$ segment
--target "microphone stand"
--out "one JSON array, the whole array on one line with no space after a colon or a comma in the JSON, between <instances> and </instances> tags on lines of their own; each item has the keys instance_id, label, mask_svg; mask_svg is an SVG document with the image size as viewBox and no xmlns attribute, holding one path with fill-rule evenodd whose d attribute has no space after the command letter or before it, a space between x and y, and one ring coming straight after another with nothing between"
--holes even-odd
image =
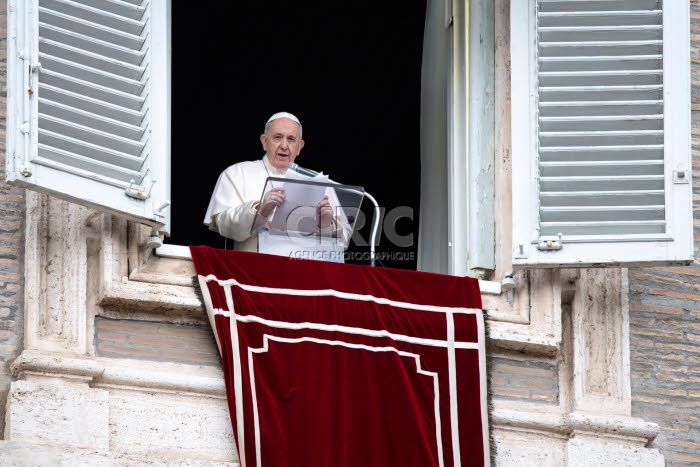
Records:
<instances>
[{"instance_id":1,"label":"microphone stand","mask_svg":"<svg viewBox=\"0 0 700 467\"><path fill-rule=\"evenodd\" d=\"M370 244L370 266L375 266L376 254L375 249L376 239L376 235L377 235L381 212L378 204L375 198L365 191L364 194L373 204L375 208L373 216L373 223L371 231Z\"/></svg>"},{"instance_id":2,"label":"microphone stand","mask_svg":"<svg viewBox=\"0 0 700 467\"><path fill-rule=\"evenodd\" d=\"M348 191L356 192L358 194L366 196L371 201L374 206L373 221L370 238L370 266L375 266L376 262L376 240L381 214L380 208L375 198L367 192L365 191L361 193L356 190L349 189ZM320 173L310 169L304 168L295 163L289 163L287 168L303 175L314 177ZM342 185L338 182L328 179L329 183L340 185Z\"/></svg>"}]
</instances>

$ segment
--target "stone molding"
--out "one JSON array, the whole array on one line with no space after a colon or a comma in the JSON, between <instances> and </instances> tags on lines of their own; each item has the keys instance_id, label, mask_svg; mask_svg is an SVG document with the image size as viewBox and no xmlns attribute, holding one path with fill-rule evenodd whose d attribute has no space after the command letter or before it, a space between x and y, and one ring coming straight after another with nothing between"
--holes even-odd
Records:
<instances>
[{"instance_id":1,"label":"stone molding","mask_svg":"<svg viewBox=\"0 0 700 467\"><path fill-rule=\"evenodd\" d=\"M493 409L491 421L494 428L528 430L544 432L571 438L581 433L595 434L597 436L615 438L625 438L641 446L647 446L659 434L659 425L633 417L612 417L574 413L567 415L554 411L548 413L532 406L531 410L521 410L498 408Z\"/></svg>"},{"instance_id":2,"label":"stone molding","mask_svg":"<svg viewBox=\"0 0 700 467\"><path fill-rule=\"evenodd\" d=\"M91 387L118 387L123 389L130 388L136 390L171 392L185 392L194 395L226 397L225 387L222 370L213 367L160 362L157 369L153 368L152 362L137 360L98 358L92 358L80 356L71 356L61 353L49 353L26 348L12 364L11 369L17 379L33 379L51 377L56 381L60 378L83 381Z\"/></svg>"},{"instance_id":3,"label":"stone molding","mask_svg":"<svg viewBox=\"0 0 700 467\"><path fill-rule=\"evenodd\" d=\"M79 378L87 381L91 381L102 374L104 370L104 366L92 358L77 355L71 356L61 353L55 352L51 353L30 349L25 349L15 361L11 364L11 370L14 376L19 379L26 379L28 375L53 376L71 378Z\"/></svg>"}]
</instances>

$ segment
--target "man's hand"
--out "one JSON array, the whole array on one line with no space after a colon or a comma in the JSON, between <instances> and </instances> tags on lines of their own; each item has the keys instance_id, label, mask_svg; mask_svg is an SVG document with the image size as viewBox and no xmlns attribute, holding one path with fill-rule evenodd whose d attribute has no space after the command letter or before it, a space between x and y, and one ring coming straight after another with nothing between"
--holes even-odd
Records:
<instances>
[{"instance_id":1,"label":"man's hand","mask_svg":"<svg viewBox=\"0 0 700 467\"><path fill-rule=\"evenodd\" d=\"M333 216L333 209L331 205L327 195L318 203L316 208L319 221L319 227L323 229L327 228L331 225Z\"/></svg>"},{"instance_id":2,"label":"man's hand","mask_svg":"<svg viewBox=\"0 0 700 467\"><path fill-rule=\"evenodd\" d=\"M278 207L285 201L284 188L279 187L269 190L264 196L262 202L258 209L258 213L262 216L266 218L270 216L274 211Z\"/></svg>"}]
</instances>

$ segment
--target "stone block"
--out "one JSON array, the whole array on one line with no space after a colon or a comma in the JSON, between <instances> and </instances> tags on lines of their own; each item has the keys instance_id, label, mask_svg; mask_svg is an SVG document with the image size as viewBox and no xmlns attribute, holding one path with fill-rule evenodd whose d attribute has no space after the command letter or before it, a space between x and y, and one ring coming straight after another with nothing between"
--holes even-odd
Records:
<instances>
[{"instance_id":1,"label":"stone block","mask_svg":"<svg viewBox=\"0 0 700 467\"><path fill-rule=\"evenodd\" d=\"M618 467L664 467L665 463L664 457L657 450L641 446L626 446L596 438L584 439L575 438L568 440L566 452L568 465L580 467L611 465Z\"/></svg>"},{"instance_id":2,"label":"stone block","mask_svg":"<svg viewBox=\"0 0 700 467\"><path fill-rule=\"evenodd\" d=\"M94 449L107 449L109 445L109 394L103 390L90 388L85 384L76 383L62 384L46 384L21 380L11 383L8 396L5 435L5 440L23 440Z\"/></svg>"},{"instance_id":3,"label":"stone block","mask_svg":"<svg viewBox=\"0 0 700 467\"><path fill-rule=\"evenodd\" d=\"M110 394L110 450L116 453L124 453L153 456L170 456L180 458L196 458L222 462L238 462L238 457L235 448L231 423L225 398L155 392L112 390Z\"/></svg>"},{"instance_id":4,"label":"stone block","mask_svg":"<svg viewBox=\"0 0 700 467\"><path fill-rule=\"evenodd\" d=\"M494 428L493 433L493 439L496 456L492 459L492 464L501 467L524 467L528 466L549 467L559 467L567 464L565 454L565 441L561 437L551 436L551 432L547 434L530 433L523 431Z\"/></svg>"}]
</instances>

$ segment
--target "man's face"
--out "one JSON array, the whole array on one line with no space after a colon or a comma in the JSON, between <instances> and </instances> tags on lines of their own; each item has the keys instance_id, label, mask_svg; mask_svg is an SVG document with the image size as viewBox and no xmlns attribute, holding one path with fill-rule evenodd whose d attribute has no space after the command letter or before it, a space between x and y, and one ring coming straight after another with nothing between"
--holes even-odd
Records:
<instances>
[{"instance_id":1,"label":"man's face","mask_svg":"<svg viewBox=\"0 0 700 467\"><path fill-rule=\"evenodd\" d=\"M264 149L271 165L279 170L286 170L289 163L294 161L303 147L305 142L299 136L300 126L292 120L287 118L279 118L274 120L268 125L267 134L263 134L260 138Z\"/></svg>"}]
</instances>

